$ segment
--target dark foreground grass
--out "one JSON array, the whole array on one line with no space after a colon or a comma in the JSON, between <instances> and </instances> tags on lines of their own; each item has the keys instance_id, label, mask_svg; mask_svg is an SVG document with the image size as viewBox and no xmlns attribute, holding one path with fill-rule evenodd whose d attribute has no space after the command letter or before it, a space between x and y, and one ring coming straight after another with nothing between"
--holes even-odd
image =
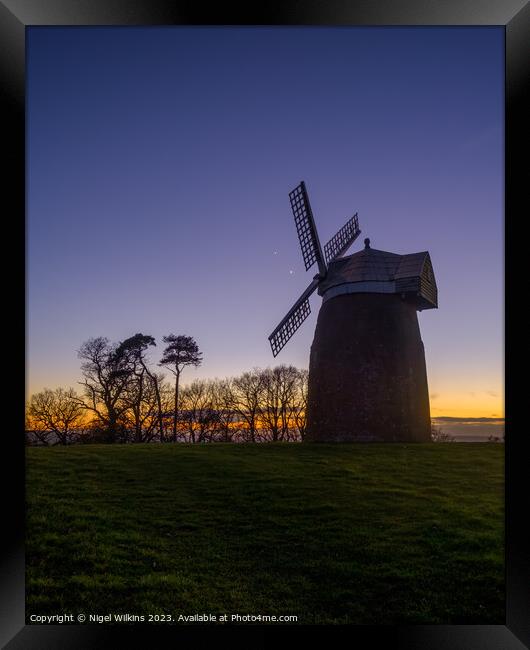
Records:
<instances>
[{"instance_id":1,"label":"dark foreground grass","mask_svg":"<svg viewBox=\"0 0 530 650\"><path fill-rule=\"evenodd\" d=\"M27 619L31 614L90 613L241 614L298 615L298 623L441 623L504 624L504 445L458 444L240 445L187 445L83 446L27 449Z\"/></svg>"}]
</instances>

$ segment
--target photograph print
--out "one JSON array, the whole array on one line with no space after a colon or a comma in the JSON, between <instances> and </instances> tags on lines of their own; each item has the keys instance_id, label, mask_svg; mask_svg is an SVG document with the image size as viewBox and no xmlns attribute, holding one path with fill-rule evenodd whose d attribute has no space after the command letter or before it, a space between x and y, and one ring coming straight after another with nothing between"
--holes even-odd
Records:
<instances>
[{"instance_id":1,"label":"photograph print","mask_svg":"<svg viewBox=\"0 0 530 650\"><path fill-rule=\"evenodd\" d=\"M302 625L505 624L503 306L504 28L496 27L167 27L28 27L26 87L27 218L26 624Z\"/></svg>"}]
</instances>

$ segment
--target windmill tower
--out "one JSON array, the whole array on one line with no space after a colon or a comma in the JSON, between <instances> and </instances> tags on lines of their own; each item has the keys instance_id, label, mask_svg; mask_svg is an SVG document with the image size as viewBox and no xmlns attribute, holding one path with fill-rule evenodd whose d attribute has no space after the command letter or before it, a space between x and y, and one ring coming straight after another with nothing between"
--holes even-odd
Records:
<instances>
[{"instance_id":1,"label":"windmill tower","mask_svg":"<svg viewBox=\"0 0 530 650\"><path fill-rule=\"evenodd\" d=\"M437 289L429 253L425 252L402 255L370 248L370 239L365 239L365 248L344 258L344 253L360 234L357 212L324 247L324 255L321 248L304 181L289 194L306 271L316 263L319 271L304 292L268 338L275 357L310 313L309 297L315 290L323 297L310 354L306 440L325 442L360 441L430 441L430 411L424 350L416 312L437 307Z\"/></svg>"}]
</instances>

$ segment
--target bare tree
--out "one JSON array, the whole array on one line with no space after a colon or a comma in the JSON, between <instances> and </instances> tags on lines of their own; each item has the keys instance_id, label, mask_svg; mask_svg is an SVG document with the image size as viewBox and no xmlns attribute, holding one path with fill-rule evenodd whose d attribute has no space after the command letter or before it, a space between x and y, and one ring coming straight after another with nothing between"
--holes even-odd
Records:
<instances>
[{"instance_id":1,"label":"bare tree","mask_svg":"<svg viewBox=\"0 0 530 650\"><path fill-rule=\"evenodd\" d=\"M246 424L248 439L252 442L256 442L259 421L261 401L261 396L263 389L263 384L262 371L256 368L249 372L246 372L233 380L232 385L232 391L233 407L236 412Z\"/></svg>"},{"instance_id":2,"label":"bare tree","mask_svg":"<svg viewBox=\"0 0 530 650\"><path fill-rule=\"evenodd\" d=\"M305 436L307 419L306 418L308 387L308 370L304 369L297 369L296 388L291 402L290 413L290 418L299 434L301 440L303 440Z\"/></svg>"},{"instance_id":3,"label":"bare tree","mask_svg":"<svg viewBox=\"0 0 530 650\"><path fill-rule=\"evenodd\" d=\"M161 402L162 416L163 435L161 442L169 440L169 434L172 430L174 419L174 388L170 383L166 382L161 374L158 374L158 379L159 393Z\"/></svg>"},{"instance_id":4,"label":"bare tree","mask_svg":"<svg viewBox=\"0 0 530 650\"><path fill-rule=\"evenodd\" d=\"M47 388L42 391L31 396L28 408L28 413L35 427L35 431L50 432L56 436L58 442L63 445L68 444L77 432L83 418L83 409L75 392L72 388L65 389L59 388L52 390ZM42 442L47 443L47 436L40 436L35 434Z\"/></svg>"},{"instance_id":5,"label":"bare tree","mask_svg":"<svg viewBox=\"0 0 530 650\"><path fill-rule=\"evenodd\" d=\"M37 419L30 414L30 403L33 396L26 404L25 433L26 444L33 444L37 442L43 445L48 445L51 434L51 431L47 428Z\"/></svg>"},{"instance_id":6,"label":"bare tree","mask_svg":"<svg viewBox=\"0 0 530 650\"><path fill-rule=\"evenodd\" d=\"M232 387L233 380L229 379L215 380L212 384L212 405L216 415L216 428L219 438L223 442L230 442L236 437L239 432L236 421L236 412Z\"/></svg>"},{"instance_id":7,"label":"bare tree","mask_svg":"<svg viewBox=\"0 0 530 650\"><path fill-rule=\"evenodd\" d=\"M94 413L99 422L102 437L105 442L115 442L122 431L122 418L123 412L126 407L120 400L123 392L126 388L130 377L130 370L126 355L117 351L117 346L111 345L108 339L104 337L96 337L84 342L78 352L78 356L84 361L81 367L84 380L80 383L84 388L85 396L84 407Z\"/></svg>"},{"instance_id":8,"label":"bare tree","mask_svg":"<svg viewBox=\"0 0 530 650\"><path fill-rule=\"evenodd\" d=\"M167 368L175 375L174 407L173 430L173 441L177 442L177 428L178 414L179 392L179 381L182 370L187 366L191 366L198 367L202 361L202 355L195 340L191 336L169 334L163 337L163 341L167 344L160 361L159 365Z\"/></svg>"},{"instance_id":9,"label":"bare tree","mask_svg":"<svg viewBox=\"0 0 530 650\"><path fill-rule=\"evenodd\" d=\"M295 367L282 364L271 369L262 370L262 387L260 409L260 419L267 429L272 441L288 440L290 436L291 415L297 390L298 371Z\"/></svg>"},{"instance_id":10,"label":"bare tree","mask_svg":"<svg viewBox=\"0 0 530 650\"><path fill-rule=\"evenodd\" d=\"M268 368L261 371L262 390L260 392L260 401L259 406L260 422L270 435L271 441L279 441L281 430L281 411L280 386L278 374L275 369Z\"/></svg>"},{"instance_id":11,"label":"bare tree","mask_svg":"<svg viewBox=\"0 0 530 650\"><path fill-rule=\"evenodd\" d=\"M212 397L212 382L204 380L196 380L183 388L181 398L182 398L180 411L182 419L186 426L188 435L188 441L193 443L211 441L211 437L216 423L216 414L213 408Z\"/></svg>"},{"instance_id":12,"label":"bare tree","mask_svg":"<svg viewBox=\"0 0 530 650\"><path fill-rule=\"evenodd\" d=\"M298 369L291 365L288 366L283 364L274 369L279 387L279 394L281 418L281 440L289 440L292 421L291 415L296 397L298 387L299 373Z\"/></svg>"}]
</instances>

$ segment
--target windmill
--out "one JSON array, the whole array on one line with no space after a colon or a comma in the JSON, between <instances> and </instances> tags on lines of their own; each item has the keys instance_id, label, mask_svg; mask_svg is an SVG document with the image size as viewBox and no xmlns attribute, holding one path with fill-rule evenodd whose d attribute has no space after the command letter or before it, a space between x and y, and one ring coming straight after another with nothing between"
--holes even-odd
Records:
<instances>
[{"instance_id":1,"label":"windmill","mask_svg":"<svg viewBox=\"0 0 530 650\"><path fill-rule=\"evenodd\" d=\"M425 356L416 312L437 307L437 288L428 251L404 255L372 249L368 238L364 240L365 248L349 256L343 255L361 233L356 212L331 239L322 250L304 181L289 194L306 272L316 263L319 270L312 281L268 338L275 358L311 312L309 298L316 291L323 299L310 352L306 441L430 441L430 414Z\"/></svg>"}]
</instances>

